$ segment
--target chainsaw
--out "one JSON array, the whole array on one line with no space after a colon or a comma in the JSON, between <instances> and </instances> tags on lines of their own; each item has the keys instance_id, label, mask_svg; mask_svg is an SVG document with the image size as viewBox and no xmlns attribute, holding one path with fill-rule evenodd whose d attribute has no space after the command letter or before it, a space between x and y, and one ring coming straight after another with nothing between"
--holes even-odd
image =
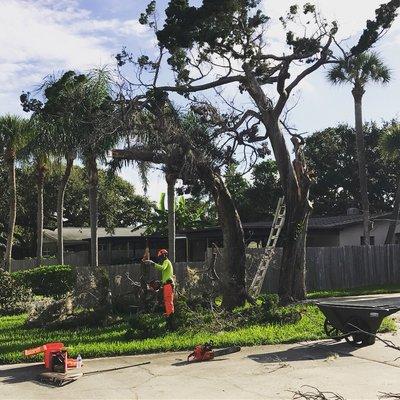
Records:
<instances>
[{"instance_id":1,"label":"chainsaw","mask_svg":"<svg viewBox=\"0 0 400 400\"><path fill-rule=\"evenodd\" d=\"M238 352L242 349L238 346L234 346L222 349L217 350L213 350L214 343L211 341L201 345L195 346L194 350L187 358L187 362L197 362L213 360L216 357Z\"/></svg>"}]
</instances>

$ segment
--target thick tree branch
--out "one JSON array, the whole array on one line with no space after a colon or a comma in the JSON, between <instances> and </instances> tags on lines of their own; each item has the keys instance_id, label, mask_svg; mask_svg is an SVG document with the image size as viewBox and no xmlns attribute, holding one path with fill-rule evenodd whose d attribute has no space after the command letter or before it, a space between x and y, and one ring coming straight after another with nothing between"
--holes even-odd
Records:
<instances>
[{"instance_id":1,"label":"thick tree branch","mask_svg":"<svg viewBox=\"0 0 400 400\"><path fill-rule=\"evenodd\" d=\"M231 76L223 77L211 82L200 85L194 86L184 86L180 85L176 86L166 86L158 87L157 90L164 91L183 93L188 93L201 91L213 88L234 82L240 82L243 78L240 74L235 76Z\"/></svg>"},{"instance_id":2,"label":"thick tree branch","mask_svg":"<svg viewBox=\"0 0 400 400\"><path fill-rule=\"evenodd\" d=\"M333 36L331 35L324 46L321 51L321 57L313 64L309 67L304 70L288 85L286 89L281 90L280 96L276 105L274 109L274 113L277 117L280 115L292 90L306 77L316 70L328 61L329 49L333 39Z\"/></svg>"}]
</instances>

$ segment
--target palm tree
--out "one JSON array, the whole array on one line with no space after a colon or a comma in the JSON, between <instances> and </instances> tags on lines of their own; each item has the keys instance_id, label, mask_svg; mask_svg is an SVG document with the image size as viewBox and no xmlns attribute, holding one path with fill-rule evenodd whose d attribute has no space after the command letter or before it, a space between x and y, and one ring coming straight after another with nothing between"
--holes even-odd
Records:
<instances>
[{"instance_id":1,"label":"palm tree","mask_svg":"<svg viewBox=\"0 0 400 400\"><path fill-rule=\"evenodd\" d=\"M81 99L80 104L81 116L78 115L80 126L79 131L84 133L82 140L80 151L82 159L86 168L88 180L91 236L91 266L98 267L98 237L97 233L98 223L98 161L104 162L108 153L118 142L120 136L119 121L117 117L115 104L112 99L111 94L111 87L112 83L111 78L107 71L103 70L97 70L89 74L87 81L81 88Z\"/></svg>"},{"instance_id":2,"label":"palm tree","mask_svg":"<svg viewBox=\"0 0 400 400\"><path fill-rule=\"evenodd\" d=\"M7 234L7 240L3 263L5 269L11 272L11 262L16 216L17 197L16 186L16 178L15 169L16 157L19 151L25 147L29 139L30 131L29 121L18 116L12 115L6 115L0 118L0 131L1 141L4 147L4 160L8 168L8 178L10 194L9 205L9 220Z\"/></svg>"},{"instance_id":3,"label":"palm tree","mask_svg":"<svg viewBox=\"0 0 400 400\"><path fill-rule=\"evenodd\" d=\"M365 143L362 122L362 101L366 84L370 82L381 83L386 84L390 79L390 71L384 64L376 53L362 53L357 56L347 59L342 59L333 67L328 72L327 76L329 81L334 84L344 84L348 83L352 85L352 94L354 99L355 113L355 120L356 142L358 165L358 171L360 187L361 201L363 213L364 244L370 244L370 226L369 222L370 218L367 178L366 161Z\"/></svg>"},{"instance_id":4,"label":"palm tree","mask_svg":"<svg viewBox=\"0 0 400 400\"><path fill-rule=\"evenodd\" d=\"M390 162L400 163L400 125L396 124L388 128L382 136L381 136L379 144L380 150L384 157ZM395 233L397 223L399 219L400 203L400 174L397 178L397 186L395 195L392 219L390 223L385 241L385 244L390 244L394 243Z\"/></svg>"},{"instance_id":5,"label":"palm tree","mask_svg":"<svg viewBox=\"0 0 400 400\"><path fill-rule=\"evenodd\" d=\"M82 137L82 133L79 131L81 122L79 118L80 108L80 96L82 92L81 88L87 81L86 75L79 75L72 71L66 71L58 80L53 77L47 77L43 85L44 89L44 94L47 100L43 108L42 112L45 118L51 121L57 134L54 137L53 155L59 159L64 158L65 162L65 167L60 180L58 188L57 203L57 232L58 236L57 245L57 253L58 263L64 265L64 243L63 238L64 200L66 189L79 148Z\"/></svg>"},{"instance_id":6,"label":"palm tree","mask_svg":"<svg viewBox=\"0 0 400 400\"><path fill-rule=\"evenodd\" d=\"M37 207L36 230L36 238L37 242L36 249L36 263L38 267L42 264L43 256L43 239L44 217L44 210L43 206L44 202L44 184L50 161L50 154L53 149L55 136L53 126L50 122L46 120L39 113L32 116L31 121L32 137L24 150L22 156L28 163L33 165L35 170L37 190Z\"/></svg>"}]
</instances>

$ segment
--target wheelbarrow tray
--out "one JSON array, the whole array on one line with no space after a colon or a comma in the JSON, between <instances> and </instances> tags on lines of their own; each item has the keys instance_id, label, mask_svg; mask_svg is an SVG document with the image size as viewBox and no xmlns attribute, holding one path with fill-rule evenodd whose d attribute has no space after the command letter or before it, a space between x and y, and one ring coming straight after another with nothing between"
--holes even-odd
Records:
<instances>
[{"instance_id":1,"label":"wheelbarrow tray","mask_svg":"<svg viewBox=\"0 0 400 400\"><path fill-rule=\"evenodd\" d=\"M378 330L384 318L400 310L400 298L389 299L385 298L383 299L341 300L322 301L315 303L326 317L325 328L327 333L326 325L329 324L345 337L353 336L353 344L366 345L373 344L375 340L374 336ZM358 333L353 335L354 331Z\"/></svg>"}]
</instances>

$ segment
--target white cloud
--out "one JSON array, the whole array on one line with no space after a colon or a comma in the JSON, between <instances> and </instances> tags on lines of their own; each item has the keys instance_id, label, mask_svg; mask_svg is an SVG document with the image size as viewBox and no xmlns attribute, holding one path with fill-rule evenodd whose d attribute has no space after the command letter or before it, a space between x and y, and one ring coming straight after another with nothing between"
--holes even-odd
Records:
<instances>
[{"instance_id":1,"label":"white cloud","mask_svg":"<svg viewBox=\"0 0 400 400\"><path fill-rule=\"evenodd\" d=\"M152 47L152 42L146 34L146 29L139 24L137 20L99 19L93 17L90 11L80 8L78 2L73 0L0 0L0 46L1 50L0 57L0 113L7 112L19 112L18 96L22 91L40 83L41 78L51 73L71 69L83 70L114 62L112 54L117 52L125 41L140 37L141 47Z\"/></svg>"}]
</instances>

